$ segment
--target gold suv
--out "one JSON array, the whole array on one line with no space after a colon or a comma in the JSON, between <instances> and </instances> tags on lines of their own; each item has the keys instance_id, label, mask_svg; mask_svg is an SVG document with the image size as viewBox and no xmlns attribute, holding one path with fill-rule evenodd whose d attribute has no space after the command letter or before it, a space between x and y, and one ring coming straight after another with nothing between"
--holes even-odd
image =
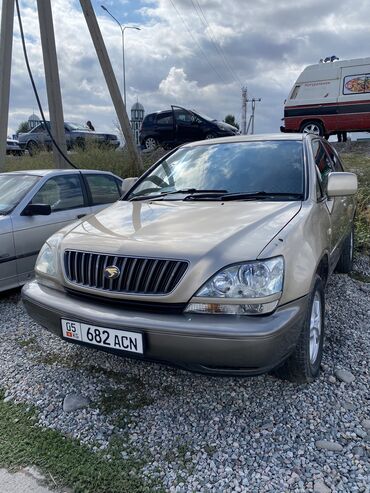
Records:
<instances>
[{"instance_id":1,"label":"gold suv","mask_svg":"<svg viewBox=\"0 0 370 493\"><path fill-rule=\"evenodd\" d=\"M353 223L358 177L344 171L336 151L323 138L308 134L272 135L240 136L202 141L184 145L168 154L154 165L133 184L120 201L98 213L87 217L53 235L42 248L36 264L36 279L23 288L23 300L30 315L43 326L66 340L126 356L164 362L206 373L256 375L273 369L282 377L301 382L311 382L319 373L324 337L324 289L332 271L347 272L351 269L353 252Z\"/></svg>"}]
</instances>

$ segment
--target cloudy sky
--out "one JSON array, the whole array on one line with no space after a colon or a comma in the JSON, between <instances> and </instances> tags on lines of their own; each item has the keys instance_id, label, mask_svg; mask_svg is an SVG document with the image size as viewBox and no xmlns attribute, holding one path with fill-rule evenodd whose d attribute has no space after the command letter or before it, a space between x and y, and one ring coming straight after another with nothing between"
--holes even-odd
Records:
<instances>
[{"instance_id":1,"label":"cloudy sky","mask_svg":"<svg viewBox=\"0 0 370 493\"><path fill-rule=\"evenodd\" d=\"M247 84L248 96L263 98L257 107L255 128L257 133L278 131L283 113L283 103L292 85L304 66L318 62L320 58L335 54L342 59L357 58L370 56L370 0L358 0L350 9L348 1L341 0L313 0L304 3L293 0L187 0L92 0L120 87L122 84L122 57L120 28L100 7L104 4L123 25L139 25L142 31L126 30L126 81L128 109L138 99L144 105L146 113L167 108L172 104L182 105L220 119L230 112L240 121L241 105L241 86ZM65 119L72 121L92 121L97 130L114 130L116 118L78 0L51 0L53 11ZM33 112L39 113L26 70L20 43L18 23L15 19L9 129L9 134L15 133L19 123ZM47 114L47 103L36 4L36 0L20 0L22 14L30 61L44 107Z\"/></svg>"}]
</instances>

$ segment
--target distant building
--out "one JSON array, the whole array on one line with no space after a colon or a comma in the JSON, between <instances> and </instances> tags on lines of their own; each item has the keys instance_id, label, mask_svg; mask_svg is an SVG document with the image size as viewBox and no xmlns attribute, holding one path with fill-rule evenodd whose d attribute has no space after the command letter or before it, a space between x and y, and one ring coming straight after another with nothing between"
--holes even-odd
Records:
<instances>
[{"instance_id":1,"label":"distant building","mask_svg":"<svg viewBox=\"0 0 370 493\"><path fill-rule=\"evenodd\" d=\"M37 115L33 113L28 119L28 125L30 130L31 130L36 127L40 123L40 119Z\"/></svg>"},{"instance_id":2,"label":"distant building","mask_svg":"<svg viewBox=\"0 0 370 493\"><path fill-rule=\"evenodd\" d=\"M131 126L133 131L135 142L139 147L140 143L139 136L142 123L144 119L144 115L145 113L143 105L137 101L132 107L131 110Z\"/></svg>"}]
</instances>

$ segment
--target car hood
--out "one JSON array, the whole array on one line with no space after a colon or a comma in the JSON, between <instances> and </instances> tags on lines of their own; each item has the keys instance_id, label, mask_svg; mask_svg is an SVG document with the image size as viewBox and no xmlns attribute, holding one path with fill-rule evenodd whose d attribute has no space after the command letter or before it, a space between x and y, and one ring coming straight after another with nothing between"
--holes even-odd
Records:
<instances>
[{"instance_id":1,"label":"car hood","mask_svg":"<svg viewBox=\"0 0 370 493\"><path fill-rule=\"evenodd\" d=\"M217 126L226 131L229 131L235 134L235 133L239 133L239 129L225 122L221 121L216 121Z\"/></svg>"},{"instance_id":2,"label":"car hood","mask_svg":"<svg viewBox=\"0 0 370 493\"><path fill-rule=\"evenodd\" d=\"M264 248L299 211L301 207L301 202L238 201L230 202L189 202L169 201L120 201L96 214L89 216L65 235L61 245L62 250L71 249L105 254L168 259L187 260L190 265L183 280L171 294L161 296L161 301L172 302L186 302L203 283L216 272L229 264L256 259ZM122 298L149 299L147 295L129 294L119 294ZM116 296L111 293L105 294L101 296ZM89 290L82 287L76 287L84 291Z\"/></svg>"},{"instance_id":3,"label":"car hood","mask_svg":"<svg viewBox=\"0 0 370 493\"><path fill-rule=\"evenodd\" d=\"M120 201L115 204L94 215L90 216L70 232L63 243L76 249L81 248L91 251L100 251L108 253L147 256L155 256L186 259L192 262L216 250L228 261L255 259L270 240L291 220L301 207L301 202L269 202L265 201L231 202L224 202L142 201Z\"/></svg>"}]
</instances>

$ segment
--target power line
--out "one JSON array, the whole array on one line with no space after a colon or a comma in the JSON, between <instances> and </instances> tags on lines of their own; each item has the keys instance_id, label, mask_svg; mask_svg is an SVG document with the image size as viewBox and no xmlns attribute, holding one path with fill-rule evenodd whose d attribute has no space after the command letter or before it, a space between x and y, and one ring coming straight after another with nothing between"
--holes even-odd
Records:
<instances>
[{"instance_id":1,"label":"power line","mask_svg":"<svg viewBox=\"0 0 370 493\"><path fill-rule=\"evenodd\" d=\"M240 79L229 63L222 48L218 43L211 27L205 16L204 12L198 0L191 0L194 10L198 17L209 33L209 38L224 62L225 66L232 76L235 81L240 83L241 87L243 85Z\"/></svg>"},{"instance_id":2,"label":"power line","mask_svg":"<svg viewBox=\"0 0 370 493\"><path fill-rule=\"evenodd\" d=\"M227 84L227 82L220 74L214 66L210 61L203 49L198 42L194 36L192 32L186 23L184 19L174 2L174 0L170 0L171 3L177 14L181 20L190 35L194 42L197 46L199 50L202 54L204 58L212 69L220 79L223 83Z\"/></svg>"}]
</instances>

